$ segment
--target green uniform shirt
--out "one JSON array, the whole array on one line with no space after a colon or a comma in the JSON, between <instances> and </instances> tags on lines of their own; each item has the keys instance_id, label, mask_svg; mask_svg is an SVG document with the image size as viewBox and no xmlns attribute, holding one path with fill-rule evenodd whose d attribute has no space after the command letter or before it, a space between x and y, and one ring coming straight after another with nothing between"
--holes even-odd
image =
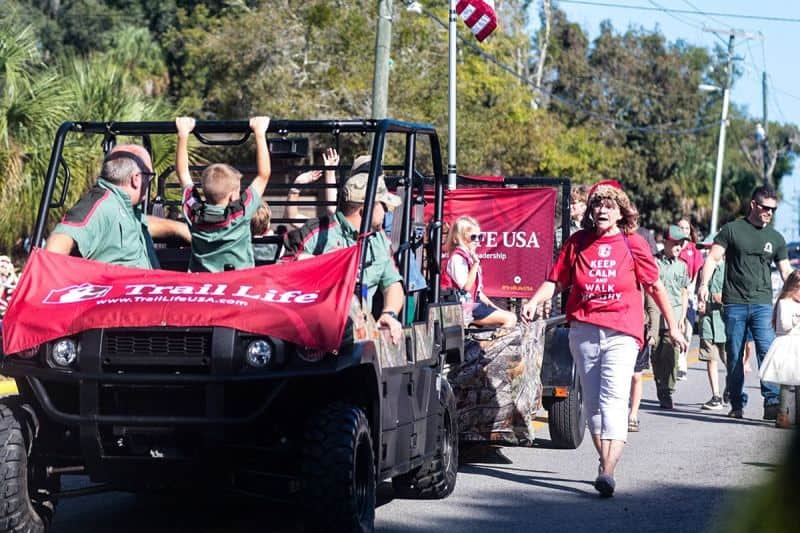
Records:
<instances>
[{"instance_id":1,"label":"green uniform shirt","mask_svg":"<svg viewBox=\"0 0 800 533\"><path fill-rule=\"evenodd\" d=\"M130 196L124 191L101 177L94 186L69 210L52 232L66 234L74 240L82 257L101 262L125 266L149 269L159 267L146 219L140 208L132 205Z\"/></svg>"},{"instance_id":2,"label":"green uniform shirt","mask_svg":"<svg viewBox=\"0 0 800 533\"><path fill-rule=\"evenodd\" d=\"M788 258L786 243L783 237L770 226L757 228L746 219L740 219L723 225L713 242L725 248L725 258L726 264L723 291L723 303L728 304L772 304L772 288L770 270L770 265Z\"/></svg>"},{"instance_id":3,"label":"green uniform shirt","mask_svg":"<svg viewBox=\"0 0 800 533\"><path fill-rule=\"evenodd\" d=\"M712 295L722 293L725 273L725 266L724 262L720 262L714 271L709 282L709 298L706 304L706 311L702 317L701 332L701 338L712 342L718 344L726 342L725 327L722 315L722 304L712 302Z\"/></svg>"},{"instance_id":4,"label":"green uniform shirt","mask_svg":"<svg viewBox=\"0 0 800 533\"><path fill-rule=\"evenodd\" d=\"M688 274L688 268L685 262L676 257L668 258L662 253L655 257L659 268L659 278L665 287L676 321L683 315L682 300L683 291L689 287L690 281ZM665 330L666 326L665 321L662 316L661 328Z\"/></svg>"},{"instance_id":5,"label":"green uniform shirt","mask_svg":"<svg viewBox=\"0 0 800 533\"><path fill-rule=\"evenodd\" d=\"M353 228L341 212L337 211L333 217L324 217L313 220L300 229L289 236L289 249L313 255L317 255L355 244L358 237L358 231ZM389 241L382 231L369 237L366 249L366 257L361 261L365 267L363 281L368 290L367 297L367 305L371 309L373 297L377 289L384 290L394 283L402 280L389 251Z\"/></svg>"},{"instance_id":6,"label":"green uniform shirt","mask_svg":"<svg viewBox=\"0 0 800 533\"><path fill-rule=\"evenodd\" d=\"M204 204L204 214L219 218L221 222L207 223L194 216L190 206L196 201L192 195L193 187L187 187L184 191L184 216L189 221L192 237L192 256L189 266L190 272L222 272L227 263L237 270L254 267L255 263L251 239L250 221L260 206L260 199L255 189L250 185L241 196L241 204L229 207Z\"/></svg>"}]
</instances>

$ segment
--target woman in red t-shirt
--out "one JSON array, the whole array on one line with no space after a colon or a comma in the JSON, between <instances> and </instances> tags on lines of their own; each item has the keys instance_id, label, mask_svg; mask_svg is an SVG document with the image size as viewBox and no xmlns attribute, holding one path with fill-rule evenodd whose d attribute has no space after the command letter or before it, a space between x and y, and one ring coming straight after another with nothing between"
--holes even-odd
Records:
<instances>
[{"instance_id":1,"label":"woman in red t-shirt","mask_svg":"<svg viewBox=\"0 0 800 533\"><path fill-rule=\"evenodd\" d=\"M600 457L600 469L594 485L602 496L611 496L615 488L614 471L627 438L629 393L632 374L639 349L643 342L644 318L641 286L651 295L667 321L671 341L683 349L687 344L673 316L666 291L658 276L658 268L647 243L635 232L639 213L616 181L603 181L591 189L581 230L573 234L565 243L549 276L522 310L522 319L526 322L535 318L541 304L551 299L557 290L569 289L566 312L570 328L569 338L571 352L582 378L583 398L593 442Z\"/></svg>"}]
</instances>

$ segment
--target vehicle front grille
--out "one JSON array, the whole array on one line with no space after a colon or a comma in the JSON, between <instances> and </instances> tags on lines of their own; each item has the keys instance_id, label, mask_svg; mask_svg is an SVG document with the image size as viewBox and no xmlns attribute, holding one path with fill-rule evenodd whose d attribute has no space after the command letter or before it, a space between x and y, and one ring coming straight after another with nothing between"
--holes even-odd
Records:
<instances>
[{"instance_id":1,"label":"vehicle front grille","mask_svg":"<svg viewBox=\"0 0 800 533\"><path fill-rule=\"evenodd\" d=\"M104 331L102 361L105 370L122 370L133 367L140 371L146 366L156 367L152 371L163 371L165 367L171 367L177 370L190 368L202 372L210 369L212 336L210 329L172 330L157 329L151 330L144 329L136 330L108 330Z\"/></svg>"},{"instance_id":2,"label":"vehicle front grille","mask_svg":"<svg viewBox=\"0 0 800 533\"><path fill-rule=\"evenodd\" d=\"M210 351L211 337L210 333L186 332L182 331L178 332L121 332L107 331L104 340L104 354L112 356L121 355L136 355L200 357L209 356Z\"/></svg>"}]
</instances>

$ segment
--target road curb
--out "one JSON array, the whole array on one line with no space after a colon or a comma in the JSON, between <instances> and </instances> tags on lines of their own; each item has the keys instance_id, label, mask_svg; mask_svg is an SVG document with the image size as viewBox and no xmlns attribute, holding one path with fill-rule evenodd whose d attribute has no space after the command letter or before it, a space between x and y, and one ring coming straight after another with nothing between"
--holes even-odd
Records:
<instances>
[{"instance_id":1,"label":"road curb","mask_svg":"<svg viewBox=\"0 0 800 533\"><path fill-rule=\"evenodd\" d=\"M0 396L17 395L18 391L15 380L7 379L9 380L4 380L0 381Z\"/></svg>"}]
</instances>

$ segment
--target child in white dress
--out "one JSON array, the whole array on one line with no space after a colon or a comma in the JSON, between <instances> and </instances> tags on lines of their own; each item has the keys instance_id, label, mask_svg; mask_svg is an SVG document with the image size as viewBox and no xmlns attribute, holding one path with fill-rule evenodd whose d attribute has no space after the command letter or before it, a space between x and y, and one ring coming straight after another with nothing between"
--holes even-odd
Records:
<instances>
[{"instance_id":1,"label":"child in white dress","mask_svg":"<svg viewBox=\"0 0 800 533\"><path fill-rule=\"evenodd\" d=\"M791 335L797 337L797 343L800 343L800 299L800 271L794 270L789 276L784 283L773 312L773 324L776 334L776 340L781 337ZM795 414L789 412L788 406L793 403L795 392L794 384L781 384L779 413L776 422L777 427L790 427ZM777 344L783 346L787 338ZM765 358L765 367L769 365Z\"/></svg>"}]
</instances>

